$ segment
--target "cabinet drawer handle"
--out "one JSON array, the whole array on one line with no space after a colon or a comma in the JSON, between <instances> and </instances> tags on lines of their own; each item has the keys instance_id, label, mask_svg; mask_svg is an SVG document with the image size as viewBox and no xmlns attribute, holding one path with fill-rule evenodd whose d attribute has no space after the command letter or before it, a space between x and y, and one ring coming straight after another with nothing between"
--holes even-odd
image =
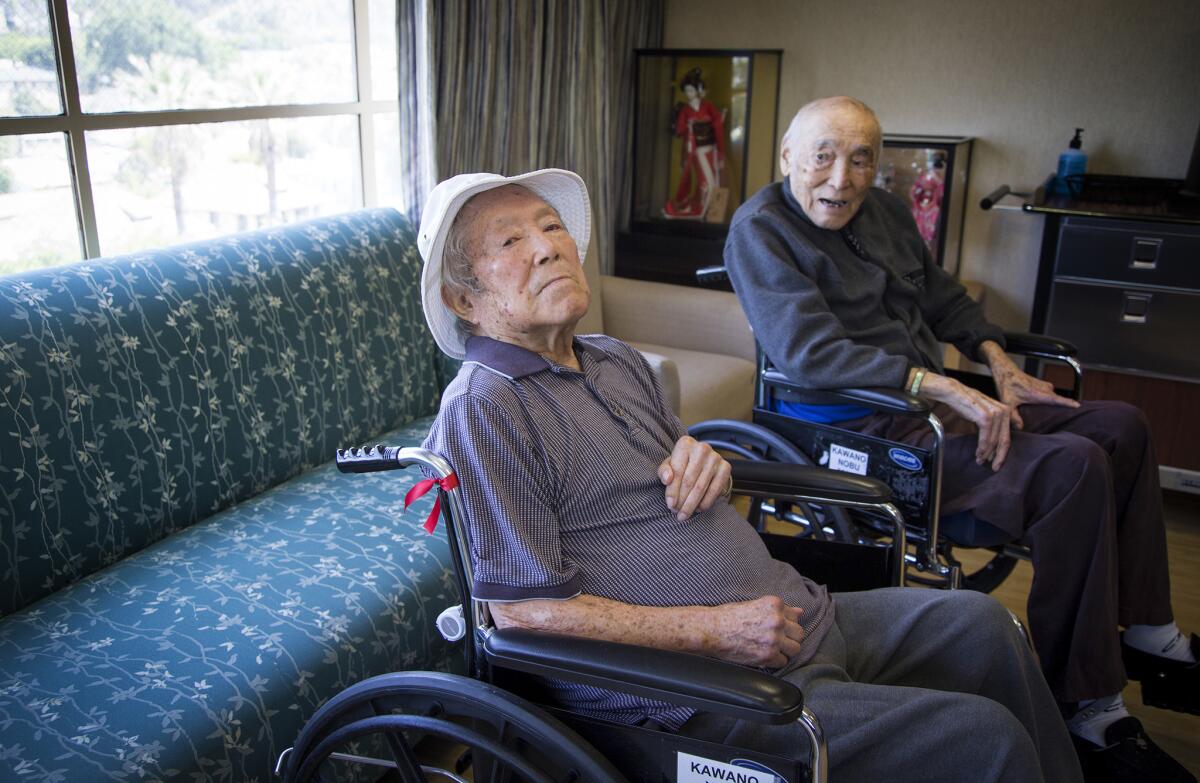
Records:
<instances>
[{"instance_id":1,"label":"cabinet drawer handle","mask_svg":"<svg viewBox=\"0 0 1200 783\"><path fill-rule=\"evenodd\" d=\"M1130 268L1137 270L1152 270L1156 268L1163 240L1159 238L1136 237L1133 241Z\"/></svg>"},{"instance_id":2,"label":"cabinet drawer handle","mask_svg":"<svg viewBox=\"0 0 1200 783\"><path fill-rule=\"evenodd\" d=\"M1131 324L1146 324L1150 302L1153 295L1145 293L1135 293L1125 292L1123 296L1123 304L1120 322Z\"/></svg>"}]
</instances>

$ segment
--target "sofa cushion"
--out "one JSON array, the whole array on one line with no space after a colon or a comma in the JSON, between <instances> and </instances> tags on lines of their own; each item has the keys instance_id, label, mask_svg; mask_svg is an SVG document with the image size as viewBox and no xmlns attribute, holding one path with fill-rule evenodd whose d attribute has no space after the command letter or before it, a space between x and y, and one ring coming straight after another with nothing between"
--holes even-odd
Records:
<instances>
[{"instance_id":1,"label":"sofa cushion","mask_svg":"<svg viewBox=\"0 0 1200 783\"><path fill-rule=\"evenodd\" d=\"M678 372L680 395L679 419L687 426L712 418L728 418L749 421L752 413L756 367L754 363L741 358L650 343L629 343L640 351L661 355L674 363Z\"/></svg>"},{"instance_id":2,"label":"sofa cushion","mask_svg":"<svg viewBox=\"0 0 1200 783\"><path fill-rule=\"evenodd\" d=\"M295 740L302 724L320 704L357 680L398 669L461 669L459 648L450 649L433 626L438 612L458 601L445 536L426 534L420 526L432 504L432 494L402 513L403 494L420 475L416 470L346 476L327 464L177 533L0 621L0 779L50 781L271 780L274 759ZM432 421L424 419L370 442L418 446Z\"/></svg>"},{"instance_id":3,"label":"sofa cushion","mask_svg":"<svg viewBox=\"0 0 1200 783\"><path fill-rule=\"evenodd\" d=\"M603 275L601 279L603 294L602 303L605 333L628 342L660 343L664 340L683 349L728 355L754 361L756 356L755 341L747 320L735 295L729 292Z\"/></svg>"},{"instance_id":4,"label":"sofa cushion","mask_svg":"<svg viewBox=\"0 0 1200 783\"><path fill-rule=\"evenodd\" d=\"M420 261L411 224L393 209L370 210L150 252L0 278L0 591L0 617L199 520L331 458L334 447L436 412L440 383L435 347L424 325L419 294Z\"/></svg>"}]
</instances>

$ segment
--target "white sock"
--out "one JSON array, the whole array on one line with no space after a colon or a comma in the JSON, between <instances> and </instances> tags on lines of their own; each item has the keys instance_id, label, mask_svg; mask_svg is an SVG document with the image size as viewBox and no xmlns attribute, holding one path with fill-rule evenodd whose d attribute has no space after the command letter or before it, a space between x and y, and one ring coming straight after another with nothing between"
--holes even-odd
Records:
<instances>
[{"instance_id":1,"label":"white sock","mask_svg":"<svg viewBox=\"0 0 1200 783\"><path fill-rule=\"evenodd\" d=\"M1075 715L1068 719L1067 723L1070 733L1101 747L1106 746L1105 733L1108 726L1125 717L1131 717L1123 701L1123 696L1119 693L1114 695L1093 700L1080 702L1080 709Z\"/></svg>"},{"instance_id":2,"label":"white sock","mask_svg":"<svg viewBox=\"0 0 1200 783\"><path fill-rule=\"evenodd\" d=\"M1138 650L1157 656L1188 663L1194 663L1195 659L1190 649L1190 639L1182 634L1174 622L1163 625L1132 625L1127 628L1124 635L1124 642Z\"/></svg>"}]
</instances>

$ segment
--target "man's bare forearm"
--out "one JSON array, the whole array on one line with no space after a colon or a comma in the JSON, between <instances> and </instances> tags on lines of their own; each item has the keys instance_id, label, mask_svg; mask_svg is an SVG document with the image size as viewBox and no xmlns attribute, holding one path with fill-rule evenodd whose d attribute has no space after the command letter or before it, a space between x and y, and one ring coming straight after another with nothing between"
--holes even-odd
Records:
<instances>
[{"instance_id":1,"label":"man's bare forearm","mask_svg":"<svg viewBox=\"0 0 1200 783\"><path fill-rule=\"evenodd\" d=\"M999 344L991 340L987 340L980 344L978 352L985 360L994 375L1000 372L1018 369Z\"/></svg>"},{"instance_id":2,"label":"man's bare forearm","mask_svg":"<svg viewBox=\"0 0 1200 783\"><path fill-rule=\"evenodd\" d=\"M954 380L924 368L911 367L909 371L904 391L910 391L919 371L922 371L922 378L918 393L919 397L940 402L946 402L954 398L959 389L959 384Z\"/></svg>"},{"instance_id":3,"label":"man's bare forearm","mask_svg":"<svg viewBox=\"0 0 1200 783\"><path fill-rule=\"evenodd\" d=\"M652 647L712 655L705 630L713 624L711 619L712 607L696 606L670 607L652 607L627 604L588 594L582 594L568 600L532 600L508 603L492 603L488 606L499 627L511 626Z\"/></svg>"},{"instance_id":4,"label":"man's bare forearm","mask_svg":"<svg viewBox=\"0 0 1200 783\"><path fill-rule=\"evenodd\" d=\"M925 369L922 379L919 395L928 399L949 404L954 400L964 398L967 389L952 378ZM984 358L998 383L1006 381L1011 376L1021 371L1011 360L1000 345L994 341L988 340L980 344L979 355ZM911 367L907 377L907 389L911 387L919 368Z\"/></svg>"},{"instance_id":5,"label":"man's bare forearm","mask_svg":"<svg viewBox=\"0 0 1200 783\"><path fill-rule=\"evenodd\" d=\"M768 596L752 601L714 606L653 607L628 604L588 594L582 594L568 600L534 600L506 603L491 603L489 607L498 627L516 627L704 655L750 665L782 665L797 649L802 632L798 623L800 610L786 605L777 596Z\"/></svg>"},{"instance_id":6,"label":"man's bare forearm","mask_svg":"<svg viewBox=\"0 0 1200 783\"><path fill-rule=\"evenodd\" d=\"M987 340L980 344L978 351L980 356L984 358L994 375L1001 374L1018 369L999 344L991 340ZM925 369L920 389L927 394L921 394L937 400L939 393L944 396L950 385L945 383L946 378L935 373L930 370L914 366L909 369L905 383L905 389L911 388L919 369Z\"/></svg>"}]
</instances>

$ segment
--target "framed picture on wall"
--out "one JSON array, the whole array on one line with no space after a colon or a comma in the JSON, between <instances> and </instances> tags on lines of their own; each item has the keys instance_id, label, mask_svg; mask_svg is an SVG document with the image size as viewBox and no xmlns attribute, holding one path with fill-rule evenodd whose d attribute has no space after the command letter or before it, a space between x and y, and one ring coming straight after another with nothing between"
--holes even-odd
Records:
<instances>
[{"instance_id":1,"label":"framed picture on wall","mask_svg":"<svg viewBox=\"0 0 1200 783\"><path fill-rule=\"evenodd\" d=\"M920 234L929 248L935 262L952 274L956 274L959 261L972 139L967 137L884 134L882 157L876 170L875 186L897 195L910 206Z\"/></svg>"}]
</instances>

